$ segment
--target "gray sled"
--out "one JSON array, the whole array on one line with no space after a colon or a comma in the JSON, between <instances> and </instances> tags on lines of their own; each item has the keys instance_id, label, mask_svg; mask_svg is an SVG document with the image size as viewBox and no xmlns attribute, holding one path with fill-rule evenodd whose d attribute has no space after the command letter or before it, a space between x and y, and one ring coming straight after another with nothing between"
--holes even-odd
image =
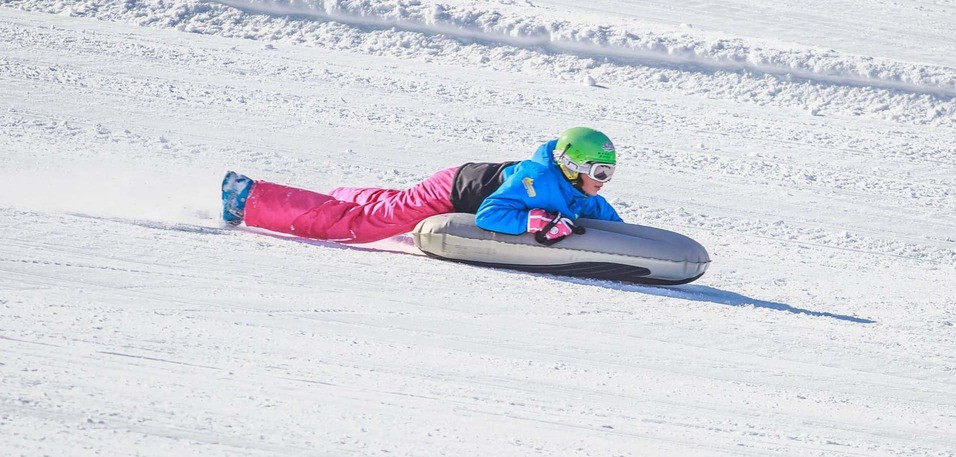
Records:
<instances>
[{"instance_id":1,"label":"gray sled","mask_svg":"<svg viewBox=\"0 0 956 457\"><path fill-rule=\"evenodd\" d=\"M620 222L580 219L574 223L586 228L586 233L569 237L554 245L547 247L541 245L529 234L514 236L484 230L476 226L473 214L454 213L433 216L421 221L412 232L416 246L429 256L465 263L539 273L657 285L674 285L692 282L702 276L710 262L709 254L700 244L688 237L665 230Z\"/></svg>"}]
</instances>

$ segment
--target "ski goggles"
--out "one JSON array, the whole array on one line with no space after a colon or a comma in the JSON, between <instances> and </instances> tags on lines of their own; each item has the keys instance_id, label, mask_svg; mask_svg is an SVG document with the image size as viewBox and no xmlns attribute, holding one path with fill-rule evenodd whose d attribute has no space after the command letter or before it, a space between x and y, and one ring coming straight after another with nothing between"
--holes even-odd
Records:
<instances>
[{"instance_id":1,"label":"ski goggles","mask_svg":"<svg viewBox=\"0 0 956 457\"><path fill-rule=\"evenodd\" d=\"M562 153L558 158L560 164L572 172L585 174L596 181L604 183L610 181L614 173L615 165L613 164L590 162L580 165L574 162Z\"/></svg>"}]
</instances>

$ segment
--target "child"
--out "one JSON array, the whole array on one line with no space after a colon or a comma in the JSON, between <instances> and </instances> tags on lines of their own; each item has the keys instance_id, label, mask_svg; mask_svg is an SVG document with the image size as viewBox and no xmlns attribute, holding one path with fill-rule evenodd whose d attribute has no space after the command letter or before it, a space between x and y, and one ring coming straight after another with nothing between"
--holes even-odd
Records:
<instances>
[{"instance_id":1,"label":"child","mask_svg":"<svg viewBox=\"0 0 956 457\"><path fill-rule=\"evenodd\" d=\"M539 242L550 245L574 233L573 221L580 217L613 221L622 221L614 209L598 193L615 172L616 152L609 138L601 132L585 127L576 127L563 132L560 138L541 145L530 160L501 163L470 163L440 171L409 189L401 190L373 188L340 187L324 194L248 178L229 171L222 182L223 220L232 225L241 224L304 237L347 243L367 243L411 231L421 220L437 214L459 212L476 214L476 225L486 230L509 234L535 233Z\"/></svg>"}]
</instances>

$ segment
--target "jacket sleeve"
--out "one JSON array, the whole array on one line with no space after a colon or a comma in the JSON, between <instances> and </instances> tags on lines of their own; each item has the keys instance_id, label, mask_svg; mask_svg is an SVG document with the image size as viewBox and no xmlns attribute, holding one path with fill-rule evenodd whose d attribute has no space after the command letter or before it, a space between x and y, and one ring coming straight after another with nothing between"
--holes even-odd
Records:
<instances>
[{"instance_id":1,"label":"jacket sleeve","mask_svg":"<svg viewBox=\"0 0 956 457\"><path fill-rule=\"evenodd\" d=\"M619 222L623 222L623 219L619 216L614 208L608 203L604 197L598 196L593 196L586 212L579 217L602 220Z\"/></svg>"},{"instance_id":2,"label":"jacket sleeve","mask_svg":"<svg viewBox=\"0 0 956 457\"><path fill-rule=\"evenodd\" d=\"M514 235L519 235L527 232L527 227L529 210L541 206L541 202L535 201L543 199L534 189L533 184L528 183L527 179L534 180L541 177L543 173L540 167L522 162L515 170L514 174L507 178L498 189L483 201L476 214L476 225L485 230Z\"/></svg>"}]
</instances>

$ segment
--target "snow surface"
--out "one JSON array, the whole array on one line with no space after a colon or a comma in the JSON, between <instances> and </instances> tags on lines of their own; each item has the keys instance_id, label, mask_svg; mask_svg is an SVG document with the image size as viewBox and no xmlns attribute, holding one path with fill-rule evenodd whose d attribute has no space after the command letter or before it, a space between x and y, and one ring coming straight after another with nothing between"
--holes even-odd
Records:
<instances>
[{"instance_id":1,"label":"snow surface","mask_svg":"<svg viewBox=\"0 0 956 457\"><path fill-rule=\"evenodd\" d=\"M0 0L0 455L956 455L956 39L956 4L944 1L673 2L601 0L405 1ZM604 192L626 220L685 233L707 246L715 263L698 283L674 287L645 287L478 268L428 259L401 237L367 246L346 246L221 226L217 188L225 170L319 190L341 185L407 186L441 168L466 162L521 159L565 128L581 123L606 130L619 148L621 168Z\"/></svg>"}]
</instances>

